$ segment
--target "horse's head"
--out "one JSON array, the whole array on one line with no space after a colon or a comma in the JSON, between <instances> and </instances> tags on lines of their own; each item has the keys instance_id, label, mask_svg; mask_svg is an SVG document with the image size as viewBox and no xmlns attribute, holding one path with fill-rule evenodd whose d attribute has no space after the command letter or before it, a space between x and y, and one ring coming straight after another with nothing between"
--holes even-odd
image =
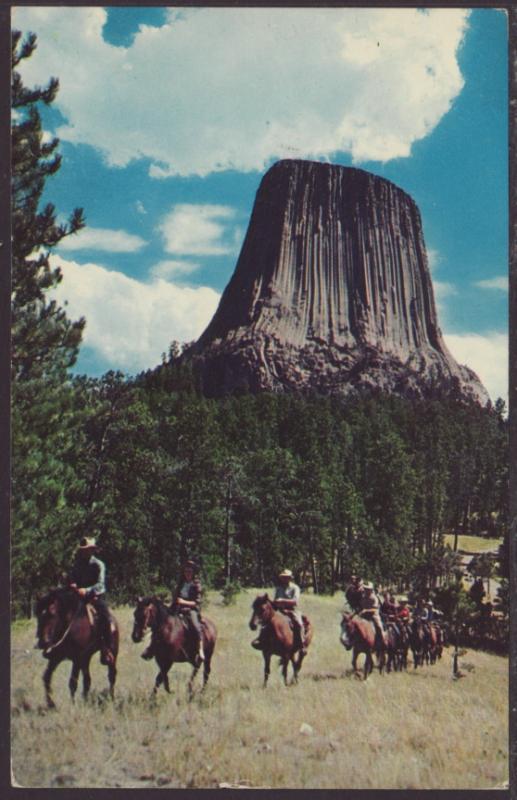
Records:
<instances>
[{"instance_id":1,"label":"horse's head","mask_svg":"<svg viewBox=\"0 0 517 800\"><path fill-rule=\"evenodd\" d=\"M76 595L64 589L55 589L39 599L36 605L37 630L36 635L38 648L44 650L52 646L60 637L72 613L76 610L78 599Z\"/></svg>"},{"instance_id":2,"label":"horse's head","mask_svg":"<svg viewBox=\"0 0 517 800\"><path fill-rule=\"evenodd\" d=\"M137 604L134 613L134 621L132 633L132 640L136 643L141 642L145 633L148 628L152 627L157 613L157 607L155 598L151 597L142 598L138 597Z\"/></svg>"},{"instance_id":3,"label":"horse's head","mask_svg":"<svg viewBox=\"0 0 517 800\"><path fill-rule=\"evenodd\" d=\"M342 615L340 640L344 647L348 650L352 648L353 644L352 637L354 626L354 614L344 613Z\"/></svg>"},{"instance_id":4,"label":"horse's head","mask_svg":"<svg viewBox=\"0 0 517 800\"><path fill-rule=\"evenodd\" d=\"M273 611L271 601L267 593L266 594L257 596L252 605L252 613L249 626L252 630L256 630L258 623L265 623L271 618Z\"/></svg>"}]
</instances>

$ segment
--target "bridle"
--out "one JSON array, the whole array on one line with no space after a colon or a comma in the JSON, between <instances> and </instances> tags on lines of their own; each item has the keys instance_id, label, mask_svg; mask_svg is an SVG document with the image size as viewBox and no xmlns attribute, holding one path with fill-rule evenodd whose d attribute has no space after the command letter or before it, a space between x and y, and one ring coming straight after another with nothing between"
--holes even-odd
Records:
<instances>
[{"instance_id":1,"label":"bridle","mask_svg":"<svg viewBox=\"0 0 517 800\"><path fill-rule=\"evenodd\" d=\"M48 655L59 647L65 640L69 633L77 615L77 608L71 614L70 620L64 631L57 641L44 648L44 654ZM41 613L49 612L50 608L54 603L59 610L59 601L57 597L54 597L42 611ZM56 613L51 616L57 616L57 610Z\"/></svg>"},{"instance_id":2,"label":"bridle","mask_svg":"<svg viewBox=\"0 0 517 800\"><path fill-rule=\"evenodd\" d=\"M134 619L135 623L135 627L138 626L138 633L142 639L148 629L148 628L153 629L153 626L156 619L156 602L151 598L141 609L139 607L135 612ZM140 620L136 616L139 611L142 616Z\"/></svg>"}]
</instances>

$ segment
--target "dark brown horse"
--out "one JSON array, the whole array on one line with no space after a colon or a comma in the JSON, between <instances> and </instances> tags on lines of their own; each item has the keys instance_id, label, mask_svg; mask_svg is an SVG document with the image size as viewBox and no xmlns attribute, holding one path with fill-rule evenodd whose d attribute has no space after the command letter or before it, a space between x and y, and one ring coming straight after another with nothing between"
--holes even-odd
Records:
<instances>
[{"instance_id":1,"label":"dark brown horse","mask_svg":"<svg viewBox=\"0 0 517 800\"><path fill-rule=\"evenodd\" d=\"M423 666L425 661L428 660L428 647L427 634L421 621L415 618L410 625L410 646L412 651L414 667L415 669L419 666Z\"/></svg>"},{"instance_id":2,"label":"dark brown horse","mask_svg":"<svg viewBox=\"0 0 517 800\"><path fill-rule=\"evenodd\" d=\"M354 613L350 614L344 613L342 617L340 641L348 650L352 649L352 667L355 673L358 674L357 661L359 654L364 653L365 657L363 672L365 681L372 671L374 666L373 657L375 655L379 672L382 673L384 667L386 646L383 642L379 642L373 621L364 618Z\"/></svg>"},{"instance_id":3,"label":"dark brown horse","mask_svg":"<svg viewBox=\"0 0 517 800\"><path fill-rule=\"evenodd\" d=\"M436 663L436 660L441 658L443 650L443 637L441 629L438 623L432 622L427 624L425 631L425 652L426 662L432 664Z\"/></svg>"},{"instance_id":4,"label":"dark brown horse","mask_svg":"<svg viewBox=\"0 0 517 800\"><path fill-rule=\"evenodd\" d=\"M386 671L389 673L392 669L398 671L407 669L407 658L409 647L409 630L406 624L402 620L398 620L388 617L385 621L387 639L386 656Z\"/></svg>"},{"instance_id":5,"label":"dark brown horse","mask_svg":"<svg viewBox=\"0 0 517 800\"><path fill-rule=\"evenodd\" d=\"M259 638L259 647L262 651L264 660L264 686L266 688L270 672L270 663L272 655L279 656L284 682L287 686L287 676L289 662L293 668L293 680L296 684L307 649L312 639L313 631L310 621L304 616L305 649L300 649L295 640L293 626L287 614L275 609L273 602L267 593L256 598L252 605L252 614L249 625L252 630L256 630L258 623L262 626Z\"/></svg>"},{"instance_id":6,"label":"dark brown horse","mask_svg":"<svg viewBox=\"0 0 517 800\"><path fill-rule=\"evenodd\" d=\"M160 599L154 597L139 598L134 613L134 620L132 639L135 643L141 642L146 631L150 629L152 633L152 639L155 659L159 667L159 671L155 681L154 692L163 684L166 691L170 692L168 673L174 662L189 662L193 668L189 684L189 693L192 694L194 681L200 666L196 659L197 651L195 639L181 613L173 613ZM203 670L203 688L206 684L211 670L211 662L218 633L213 622L204 617L202 621L204 655Z\"/></svg>"},{"instance_id":7,"label":"dark brown horse","mask_svg":"<svg viewBox=\"0 0 517 800\"><path fill-rule=\"evenodd\" d=\"M53 672L62 661L67 659L72 661L72 670L69 682L69 688L73 700L77 689L79 672L83 674L83 697L87 696L91 683L89 667L90 661L95 652L100 650L101 642L97 613L93 607L83 601L76 592L65 588L60 588L51 591L37 602L36 610L37 622L37 647L43 650L43 655L49 662L43 676L48 708L55 708L51 690L51 680ZM117 671L116 667L119 639L118 625L114 617L110 613L111 627L111 650L114 658L108 666L108 674L110 693L113 698Z\"/></svg>"}]
</instances>

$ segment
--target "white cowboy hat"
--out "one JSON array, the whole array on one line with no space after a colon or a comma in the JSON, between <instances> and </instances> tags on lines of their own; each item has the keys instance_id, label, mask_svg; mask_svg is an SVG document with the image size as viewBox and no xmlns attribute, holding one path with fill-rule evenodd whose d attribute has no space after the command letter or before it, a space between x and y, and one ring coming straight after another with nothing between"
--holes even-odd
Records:
<instances>
[{"instance_id":1,"label":"white cowboy hat","mask_svg":"<svg viewBox=\"0 0 517 800\"><path fill-rule=\"evenodd\" d=\"M93 549L97 549L96 539L93 537L83 537L80 541L78 548L80 550Z\"/></svg>"},{"instance_id":2,"label":"white cowboy hat","mask_svg":"<svg viewBox=\"0 0 517 800\"><path fill-rule=\"evenodd\" d=\"M287 577L291 578L294 576L293 575L292 571L288 569L284 569L283 571L279 573L279 577Z\"/></svg>"},{"instance_id":3,"label":"white cowboy hat","mask_svg":"<svg viewBox=\"0 0 517 800\"><path fill-rule=\"evenodd\" d=\"M368 581L363 583L363 588L365 589L369 589L373 590L374 588L374 584L371 582Z\"/></svg>"},{"instance_id":4,"label":"white cowboy hat","mask_svg":"<svg viewBox=\"0 0 517 800\"><path fill-rule=\"evenodd\" d=\"M407 603L408 601L408 600L407 596L401 596L399 599L399 603Z\"/></svg>"}]
</instances>

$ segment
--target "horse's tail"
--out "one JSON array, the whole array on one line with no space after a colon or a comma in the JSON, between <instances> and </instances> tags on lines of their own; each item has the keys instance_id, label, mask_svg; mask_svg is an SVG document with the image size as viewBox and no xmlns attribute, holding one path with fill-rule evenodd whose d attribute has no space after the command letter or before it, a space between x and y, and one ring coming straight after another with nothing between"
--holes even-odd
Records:
<instances>
[{"instance_id":1,"label":"horse's tail","mask_svg":"<svg viewBox=\"0 0 517 800\"><path fill-rule=\"evenodd\" d=\"M308 617L303 614L302 618L304 625L305 648L309 646L313 638L314 633L314 629L312 624Z\"/></svg>"}]
</instances>

